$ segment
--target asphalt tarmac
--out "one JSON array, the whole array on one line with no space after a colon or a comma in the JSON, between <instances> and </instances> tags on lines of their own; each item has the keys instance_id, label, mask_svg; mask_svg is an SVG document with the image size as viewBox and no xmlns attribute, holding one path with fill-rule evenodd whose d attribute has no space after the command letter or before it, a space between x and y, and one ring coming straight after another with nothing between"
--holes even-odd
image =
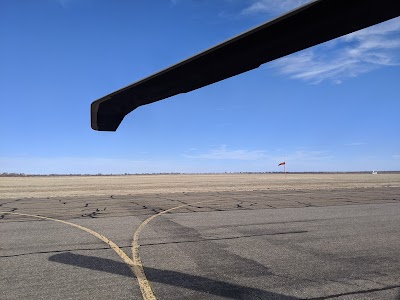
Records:
<instances>
[{"instance_id":1,"label":"asphalt tarmac","mask_svg":"<svg viewBox=\"0 0 400 300\"><path fill-rule=\"evenodd\" d=\"M148 281L157 299L393 299L400 300L400 187L373 188L317 190L185 193L124 196L112 195L102 197L23 199L0 199L0 211L45 216L55 220L43 220L35 217L0 213L0 299L142 299L142 293L131 267L108 245L92 234L58 220L66 221L92 230L111 240L132 258L132 239L140 224L150 216L178 206L188 205L158 216L141 229L139 240L141 261Z\"/></svg>"}]
</instances>

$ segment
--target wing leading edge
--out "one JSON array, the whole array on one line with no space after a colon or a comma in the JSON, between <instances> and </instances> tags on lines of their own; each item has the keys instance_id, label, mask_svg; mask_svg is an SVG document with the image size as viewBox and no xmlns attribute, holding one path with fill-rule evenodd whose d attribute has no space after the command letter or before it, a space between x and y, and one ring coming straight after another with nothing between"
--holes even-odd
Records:
<instances>
[{"instance_id":1,"label":"wing leading edge","mask_svg":"<svg viewBox=\"0 0 400 300\"><path fill-rule=\"evenodd\" d=\"M265 63L287 55L393 18L400 15L400 0L317 0L241 34L179 63L99 99L91 103L91 126L94 130L105 131L115 131L125 116L139 106L148 104L182 93L188 92L242 73L256 68Z\"/></svg>"}]
</instances>

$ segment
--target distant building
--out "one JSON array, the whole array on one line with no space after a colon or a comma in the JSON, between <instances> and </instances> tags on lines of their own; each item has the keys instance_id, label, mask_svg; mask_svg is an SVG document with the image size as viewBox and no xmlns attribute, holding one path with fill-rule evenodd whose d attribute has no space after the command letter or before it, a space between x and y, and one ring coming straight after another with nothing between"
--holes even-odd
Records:
<instances>
[{"instance_id":1,"label":"distant building","mask_svg":"<svg viewBox=\"0 0 400 300\"><path fill-rule=\"evenodd\" d=\"M378 174L377 171L372 171L373 176L374 175Z\"/></svg>"}]
</instances>

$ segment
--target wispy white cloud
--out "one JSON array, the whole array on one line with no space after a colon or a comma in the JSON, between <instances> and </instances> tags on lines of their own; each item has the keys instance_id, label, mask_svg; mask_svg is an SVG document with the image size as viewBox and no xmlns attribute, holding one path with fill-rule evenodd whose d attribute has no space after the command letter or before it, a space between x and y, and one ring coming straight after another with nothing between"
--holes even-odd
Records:
<instances>
[{"instance_id":1,"label":"wispy white cloud","mask_svg":"<svg viewBox=\"0 0 400 300\"><path fill-rule=\"evenodd\" d=\"M61 6L64 8L65 8L73 1L71 0L56 0L59 4Z\"/></svg>"},{"instance_id":2,"label":"wispy white cloud","mask_svg":"<svg viewBox=\"0 0 400 300\"><path fill-rule=\"evenodd\" d=\"M304 51L278 59L269 66L276 69L282 74L294 79L298 79L317 84L325 80L330 80L339 84L345 79L358 76L359 75L384 66L400 66L400 16L387 22L346 35L337 39Z\"/></svg>"},{"instance_id":3,"label":"wispy white cloud","mask_svg":"<svg viewBox=\"0 0 400 300\"><path fill-rule=\"evenodd\" d=\"M385 66L396 66L400 65L400 17L388 21L359 31L358 31L316 47L282 58L268 65L270 67L277 69L278 72L291 78L301 80L315 84L328 80L338 84L342 83L343 80L360 75ZM284 0L280 1L272 0L256 0L241 11L242 15L264 14L273 15L281 14L312 1L308 0Z\"/></svg>"},{"instance_id":4,"label":"wispy white cloud","mask_svg":"<svg viewBox=\"0 0 400 300\"><path fill-rule=\"evenodd\" d=\"M352 142L350 143L346 143L345 146L359 146L366 145L366 143L364 142Z\"/></svg>"},{"instance_id":5,"label":"wispy white cloud","mask_svg":"<svg viewBox=\"0 0 400 300\"><path fill-rule=\"evenodd\" d=\"M340 170L335 157L331 152L327 151L303 149L297 149L284 153L280 150L268 150L230 149L227 145L223 145L216 148L211 149L205 152L197 153L191 153L183 155L185 159L190 159L190 163L195 163L200 166L204 166L209 170L230 171L254 171L258 172L263 171L279 171L282 169L277 165L285 160L287 164L287 170L294 171L331 171Z\"/></svg>"},{"instance_id":6,"label":"wispy white cloud","mask_svg":"<svg viewBox=\"0 0 400 300\"><path fill-rule=\"evenodd\" d=\"M310 150L311 151L303 150L298 150L291 153L285 157L285 160L295 162L319 161L330 160L334 158L334 156L330 153L326 151L322 151Z\"/></svg>"},{"instance_id":7,"label":"wispy white cloud","mask_svg":"<svg viewBox=\"0 0 400 300\"><path fill-rule=\"evenodd\" d=\"M240 149L234 150L228 149L227 145L222 145L217 148L209 150L208 152L200 154L192 154L188 155L188 154L183 155L187 158L203 159L222 160L258 160L267 157L266 152L261 150L248 150Z\"/></svg>"},{"instance_id":8,"label":"wispy white cloud","mask_svg":"<svg viewBox=\"0 0 400 300\"><path fill-rule=\"evenodd\" d=\"M245 15L249 15L263 13L268 13L277 14L289 11L306 3L312 1L308 0L279 0L281 1L273 0L256 0L247 7L243 9L241 13Z\"/></svg>"},{"instance_id":9,"label":"wispy white cloud","mask_svg":"<svg viewBox=\"0 0 400 300\"><path fill-rule=\"evenodd\" d=\"M0 172L35 174L94 174L101 173L105 174L142 173L152 173L163 172L171 168L171 163L167 161L147 160L140 160L120 158L105 158L83 157L31 157L0 157Z\"/></svg>"},{"instance_id":10,"label":"wispy white cloud","mask_svg":"<svg viewBox=\"0 0 400 300\"><path fill-rule=\"evenodd\" d=\"M351 171L375 169L384 170L398 170L400 166L400 154L394 154L385 158L370 156L361 157L358 155L354 157L340 158L330 151L303 149L292 150L283 155L281 150L277 151L231 149L223 145L202 153L195 149L191 149L183 156L170 159L164 158L148 160L138 160L127 158L54 157L50 158L42 157L0 157L0 172L35 174L98 174L148 173L179 172L185 173L198 172L232 172L253 171L257 172L266 171L280 171L278 164L284 160L288 163L285 168L289 171Z\"/></svg>"},{"instance_id":11,"label":"wispy white cloud","mask_svg":"<svg viewBox=\"0 0 400 300\"><path fill-rule=\"evenodd\" d=\"M231 149L229 149L227 145L222 145L204 153L196 154L185 154L184 157L189 158L199 159L220 160L247 160L249 161L254 160L269 162L273 164L281 162L282 158L288 161L317 161L331 159L334 157L329 153L325 151L307 150L296 150L289 153L284 156L280 155L272 154L264 150Z\"/></svg>"}]
</instances>

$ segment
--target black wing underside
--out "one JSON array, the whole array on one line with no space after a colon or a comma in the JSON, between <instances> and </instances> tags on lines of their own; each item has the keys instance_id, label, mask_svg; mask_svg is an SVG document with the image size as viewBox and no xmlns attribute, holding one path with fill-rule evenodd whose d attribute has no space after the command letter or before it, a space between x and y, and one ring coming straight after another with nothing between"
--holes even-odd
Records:
<instances>
[{"instance_id":1,"label":"black wing underside","mask_svg":"<svg viewBox=\"0 0 400 300\"><path fill-rule=\"evenodd\" d=\"M265 63L290 54L384 21L391 19L400 15L400 0L317 0L261 25L179 63L121 89L95 101L91 105L91 126L94 130L105 131L115 131L122 121L124 117L139 106L148 104L182 93L186 93L191 91L256 68Z\"/></svg>"}]
</instances>

